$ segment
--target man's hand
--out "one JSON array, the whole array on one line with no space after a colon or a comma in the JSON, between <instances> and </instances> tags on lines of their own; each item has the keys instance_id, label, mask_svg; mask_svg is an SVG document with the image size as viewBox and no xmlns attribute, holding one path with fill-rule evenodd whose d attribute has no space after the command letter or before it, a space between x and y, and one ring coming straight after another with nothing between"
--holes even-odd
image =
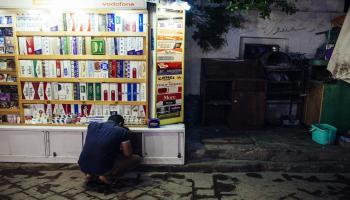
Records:
<instances>
[{"instance_id":1,"label":"man's hand","mask_svg":"<svg viewBox=\"0 0 350 200\"><path fill-rule=\"evenodd\" d=\"M130 140L127 141L123 142L122 142L120 146L120 148L124 156L127 157L131 156L133 152Z\"/></svg>"}]
</instances>

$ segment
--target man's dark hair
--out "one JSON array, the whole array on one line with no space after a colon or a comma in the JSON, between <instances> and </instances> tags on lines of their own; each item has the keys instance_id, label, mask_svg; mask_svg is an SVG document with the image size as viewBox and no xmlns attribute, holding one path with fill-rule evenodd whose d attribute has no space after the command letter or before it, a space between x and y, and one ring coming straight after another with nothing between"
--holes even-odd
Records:
<instances>
[{"instance_id":1,"label":"man's dark hair","mask_svg":"<svg viewBox=\"0 0 350 200\"><path fill-rule=\"evenodd\" d=\"M115 115L111 115L108 119L109 121L113 121L114 122L119 126L123 127L124 125L124 119L121 115L117 114Z\"/></svg>"}]
</instances>

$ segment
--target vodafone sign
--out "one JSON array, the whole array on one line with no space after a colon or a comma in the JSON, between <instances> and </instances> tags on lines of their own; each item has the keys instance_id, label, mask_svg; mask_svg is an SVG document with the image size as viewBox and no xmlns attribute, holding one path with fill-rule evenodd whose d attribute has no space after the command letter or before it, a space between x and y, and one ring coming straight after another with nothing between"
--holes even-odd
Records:
<instances>
[{"instance_id":1,"label":"vodafone sign","mask_svg":"<svg viewBox=\"0 0 350 200\"><path fill-rule=\"evenodd\" d=\"M41 7L47 8L60 6L59 7L64 9L67 5L67 9L78 8L104 8L127 9L147 9L147 4L145 0L72 0L16 0L1 0L0 8L38 8L36 7L43 8Z\"/></svg>"}]
</instances>

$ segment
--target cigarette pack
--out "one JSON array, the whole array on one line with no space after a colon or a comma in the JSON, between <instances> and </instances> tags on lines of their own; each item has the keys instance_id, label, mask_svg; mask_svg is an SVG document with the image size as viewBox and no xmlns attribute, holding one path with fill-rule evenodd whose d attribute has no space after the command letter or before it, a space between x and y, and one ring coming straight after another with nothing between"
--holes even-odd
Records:
<instances>
[{"instance_id":1,"label":"cigarette pack","mask_svg":"<svg viewBox=\"0 0 350 200\"><path fill-rule=\"evenodd\" d=\"M40 59L39 61L37 60L33 60L33 76L36 77L43 77L43 67Z\"/></svg>"},{"instance_id":2,"label":"cigarette pack","mask_svg":"<svg viewBox=\"0 0 350 200\"><path fill-rule=\"evenodd\" d=\"M73 92L74 96L73 94L74 100L80 100L80 83L73 83Z\"/></svg>"},{"instance_id":3,"label":"cigarette pack","mask_svg":"<svg viewBox=\"0 0 350 200\"><path fill-rule=\"evenodd\" d=\"M20 37L18 38L19 48L19 54L21 55L25 55L29 53L27 53L26 42L26 38L24 37Z\"/></svg>"},{"instance_id":4,"label":"cigarette pack","mask_svg":"<svg viewBox=\"0 0 350 200\"><path fill-rule=\"evenodd\" d=\"M115 32L115 14L111 13L108 13L107 16L107 31L111 32Z\"/></svg>"},{"instance_id":5,"label":"cigarette pack","mask_svg":"<svg viewBox=\"0 0 350 200\"><path fill-rule=\"evenodd\" d=\"M33 37L34 45L34 54L42 54L42 40L41 36L35 36Z\"/></svg>"},{"instance_id":6,"label":"cigarette pack","mask_svg":"<svg viewBox=\"0 0 350 200\"><path fill-rule=\"evenodd\" d=\"M110 101L117 101L118 99L118 94L117 96L118 92L118 84L116 83L110 83L110 87L109 89L110 93L109 98L110 96Z\"/></svg>"},{"instance_id":7,"label":"cigarette pack","mask_svg":"<svg viewBox=\"0 0 350 200\"><path fill-rule=\"evenodd\" d=\"M78 50L77 37L75 36L73 36L71 40L71 45L72 53L73 55L77 55L78 54Z\"/></svg>"},{"instance_id":8,"label":"cigarette pack","mask_svg":"<svg viewBox=\"0 0 350 200\"><path fill-rule=\"evenodd\" d=\"M79 104L73 104L71 105L72 109L71 107L72 113L72 114L79 115L81 112L81 108Z\"/></svg>"},{"instance_id":9,"label":"cigarette pack","mask_svg":"<svg viewBox=\"0 0 350 200\"><path fill-rule=\"evenodd\" d=\"M112 60L111 63L111 67L110 65L111 69L111 73L110 78L116 78L117 76L117 61L116 60Z\"/></svg>"},{"instance_id":10,"label":"cigarette pack","mask_svg":"<svg viewBox=\"0 0 350 200\"><path fill-rule=\"evenodd\" d=\"M49 76L47 77L56 78L57 76L56 74L57 70L56 66L56 62L55 60L51 60L47 62L49 62L49 71L50 69Z\"/></svg>"},{"instance_id":11,"label":"cigarette pack","mask_svg":"<svg viewBox=\"0 0 350 200\"><path fill-rule=\"evenodd\" d=\"M59 60L54 61L56 62L56 77L61 78L62 76L62 72L61 61Z\"/></svg>"},{"instance_id":12,"label":"cigarette pack","mask_svg":"<svg viewBox=\"0 0 350 200\"><path fill-rule=\"evenodd\" d=\"M137 85L139 84L133 83L132 84L132 93L131 91L132 97L132 101L137 101Z\"/></svg>"},{"instance_id":13,"label":"cigarette pack","mask_svg":"<svg viewBox=\"0 0 350 200\"><path fill-rule=\"evenodd\" d=\"M44 99L47 100L51 100L53 99L53 95L52 84L50 83L44 82Z\"/></svg>"},{"instance_id":14,"label":"cigarette pack","mask_svg":"<svg viewBox=\"0 0 350 200\"><path fill-rule=\"evenodd\" d=\"M94 77L96 78L100 78L101 76L101 65L99 61L92 61L94 64Z\"/></svg>"},{"instance_id":15,"label":"cigarette pack","mask_svg":"<svg viewBox=\"0 0 350 200\"><path fill-rule=\"evenodd\" d=\"M87 100L87 84L85 83L79 83L80 85L80 100L84 100L83 101Z\"/></svg>"},{"instance_id":16,"label":"cigarette pack","mask_svg":"<svg viewBox=\"0 0 350 200\"><path fill-rule=\"evenodd\" d=\"M132 84L131 83L127 83L127 101L133 101L132 96Z\"/></svg>"},{"instance_id":17,"label":"cigarette pack","mask_svg":"<svg viewBox=\"0 0 350 200\"><path fill-rule=\"evenodd\" d=\"M104 14L98 14L98 31L101 32L105 32L106 30L106 24L107 26L106 21L106 15Z\"/></svg>"},{"instance_id":18,"label":"cigarette pack","mask_svg":"<svg viewBox=\"0 0 350 200\"><path fill-rule=\"evenodd\" d=\"M122 18L120 14L115 14L115 31L118 32L123 32L123 29Z\"/></svg>"},{"instance_id":19,"label":"cigarette pack","mask_svg":"<svg viewBox=\"0 0 350 200\"><path fill-rule=\"evenodd\" d=\"M128 101L128 88L126 83L123 83L122 86L122 101Z\"/></svg>"},{"instance_id":20,"label":"cigarette pack","mask_svg":"<svg viewBox=\"0 0 350 200\"><path fill-rule=\"evenodd\" d=\"M118 94L117 92L118 96L118 101L123 101L123 84L121 83L117 83Z\"/></svg>"},{"instance_id":21,"label":"cigarette pack","mask_svg":"<svg viewBox=\"0 0 350 200\"><path fill-rule=\"evenodd\" d=\"M87 78L94 78L95 76L95 72L94 61L86 61L87 63Z\"/></svg>"},{"instance_id":22,"label":"cigarette pack","mask_svg":"<svg viewBox=\"0 0 350 200\"><path fill-rule=\"evenodd\" d=\"M139 112L138 116L141 117L146 117L146 107L142 105L140 105L139 108Z\"/></svg>"},{"instance_id":23,"label":"cigarette pack","mask_svg":"<svg viewBox=\"0 0 350 200\"><path fill-rule=\"evenodd\" d=\"M42 82L38 82L38 87L36 92L39 98L39 100L44 100L45 98L45 94L44 83Z\"/></svg>"},{"instance_id":24,"label":"cigarette pack","mask_svg":"<svg viewBox=\"0 0 350 200\"><path fill-rule=\"evenodd\" d=\"M124 62L122 61L117 61L117 78L124 78Z\"/></svg>"},{"instance_id":25,"label":"cigarette pack","mask_svg":"<svg viewBox=\"0 0 350 200\"><path fill-rule=\"evenodd\" d=\"M88 61L80 61L78 62L79 70L79 77L84 78L88 77L87 76L87 69L86 62Z\"/></svg>"},{"instance_id":26,"label":"cigarette pack","mask_svg":"<svg viewBox=\"0 0 350 200\"><path fill-rule=\"evenodd\" d=\"M108 73L109 75L108 70L108 61L101 61L100 64L101 66L100 67L101 71L100 76L102 78L108 78Z\"/></svg>"},{"instance_id":27,"label":"cigarette pack","mask_svg":"<svg viewBox=\"0 0 350 200\"><path fill-rule=\"evenodd\" d=\"M26 42L27 54L31 55L34 54L34 41L33 37L26 37Z\"/></svg>"},{"instance_id":28,"label":"cigarette pack","mask_svg":"<svg viewBox=\"0 0 350 200\"><path fill-rule=\"evenodd\" d=\"M110 87L109 83L102 83L101 86L102 93L101 91L103 97L103 101L110 101L109 88Z\"/></svg>"},{"instance_id":29,"label":"cigarette pack","mask_svg":"<svg viewBox=\"0 0 350 200\"><path fill-rule=\"evenodd\" d=\"M52 100L59 100L59 94L58 90L59 92L59 87L57 82L53 82L52 84L51 82L51 86L52 90L51 89L52 93Z\"/></svg>"},{"instance_id":30,"label":"cigarette pack","mask_svg":"<svg viewBox=\"0 0 350 200\"><path fill-rule=\"evenodd\" d=\"M87 93L88 100L94 100L94 89L95 91L94 87L94 83L87 83L87 91L88 95Z\"/></svg>"},{"instance_id":31,"label":"cigarette pack","mask_svg":"<svg viewBox=\"0 0 350 200\"><path fill-rule=\"evenodd\" d=\"M91 53L91 37L85 37L85 53L86 55L90 55Z\"/></svg>"},{"instance_id":32,"label":"cigarette pack","mask_svg":"<svg viewBox=\"0 0 350 200\"><path fill-rule=\"evenodd\" d=\"M63 74L62 74L64 78L71 78L71 66L70 61L66 60L64 60L63 62L62 60L63 68Z\"/></svg>"},{"instance_id":33,"label":"cigarette pack","mask_svg":"<svg viewBox=\"0 0 350 200\"><path fill-rule=\"evenodd\" d=\"M101 115L109 117L110 115L110 106L108 105L103 105L103 114Z\"/></svg>"},{"instance_id":34,"label":"cigarette pack","mask_svg":"<svg viewBox=\"0 0 350 200\"><path fill-rule=\"evenodd\" d=\"M50 42L48 37L44 37L40 38L42 39L42 54L47 55L52 54L50 46Z\"/></svg>"},{"instance_id":35,"label":"cigarette pack","mask_svg":"<svg viewBox=\"0 0 350 200\"><path fill-rule=\"evenodd\" d=\"M141 83L140 86L140 101L146 101L146 84L145 83Z\"/></svg>"},{"instance_id":36,"label":"cigarette pack","mask_svg":"<svg viewBox=\"0 0 350 200\"><path fill-rule=\"evenodd\" d=\"M79 70L78 61L74 60L75 61L71 61L71 66L73 69L73 74L72 74L74 78L79 78Z\"/></svg>"},{"instance_id":37,"label":"cigarette pack","mask_svg":"<svg viewBox=\"0 0 350 200\"><path fill-rule=\"evenodd\" d=\"M101 83L95 83L95 100L101 100Z\"/></svg>"}]
</instances>

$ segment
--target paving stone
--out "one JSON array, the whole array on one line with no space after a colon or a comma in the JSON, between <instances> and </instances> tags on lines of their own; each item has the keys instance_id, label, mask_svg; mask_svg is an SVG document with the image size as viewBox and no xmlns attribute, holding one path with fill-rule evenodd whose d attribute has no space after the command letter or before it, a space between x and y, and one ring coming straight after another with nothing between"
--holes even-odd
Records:
<instances>
[{"instance_id":1,"label":"paving stone","mask_svg":"<svg viewBox=\"0 0 350 200\"><path fill-rule=\"evenodd\" d=\"M214 196L214 191L211 189L199 189L197 190L196 191L196 195L207 196Z\"/></svg>"},{"instance_id":2,"label":"paving stone","mask_svg":"<svg viewBox=\"0 0 350 200\"><path fill-rule=\"evenodd\" d=\"M113 192L113 193L106 195L103 193L94 192L90 191L86 191L84 192L90 195L98 198L99 199L106 200L104 199L109 199L113 198L117 196L117 194Z\"/></svg>"},{"instance_id":3,"label":"paving stone","mask_svg":"<svg viewBox=\"0 0 350 200\"><path fill-rule=\"evenodd\" d=\"M63 196L58 195L55 195L51 196L45 199L46 200L70 200L70 199Z\"/></svg>"},{"instance_id":4,"label":"paving stone","mask_svg":"<svg viewBox=\"0 0 350 200\"><path fill-rule=\"evenodd\" d=\"M9 184L8 185L4 185L0 187L0 194L3 195L8 195L13 193L17 193L21 191L22 191L22 189Z\"/></svg>"},{"instance_id":5,"label":"paving stone","mask_svg":"<svg viewBox=\"0 0 350 200\"><path fill-rule=\"evenodd\" d=\"M190 187L188 187L174 183L170 182L168 182L163 184L162 183L161 188L168 191L175 191L179 194L186 194L192 192L192 188Z\"/></svg>"},{"instance_id":6,"label":"paving stone","mask_svg":"<svg viewBox=\"0 0 350 200\"><path fill-rule=\"evenodd\" d=\"M145 193L145 191L137 189L133 190L125 194L125 198L126 197L130 199L133 199L138 196L144 193Z\"/></svg>"},{"instance_id":7,"label":"paving stone","mask_svg":"<svg viewBox=\"0 0 350 200\"><path fill-rule=\"evenodd\" d=\"M75 195L84 191L86 190L82 187L74 187L76 188L72 188L62 193L62 194L66 196L71 197L75 196Z\"/></svg>"},{"instance_id":8,"label":"paving stone","mask_svg":"<svg viewBox=\"0 0 350 200\"><path fill-rule=\"evenodd\" d=\"M212 176L211 174L195 173L186 173L186 178L189 179L193 180L195 183L195 187L198 188L212 188L213 185Z\"/></svg>"},{"instance_id":9,"label":"paving stone","mask_svg":"<svg viewBox=\"0 0 350 200\"><path fill-rule=\"evenodd\" d=\"M10 196L13 200L36 200L36 199L27 194L26 194L22 192L18 193L16 193Z\"/></svg>"},{"instance_id":10,"label":"paving stone","mask_svg":"<svg viewBox=\"0 0 350 200\"><path fill-rule=\"evenodd\" d=\"M143 195L139 197L134 200L157 200L157 198L147 195Z\"/></svg>"},{"instance_id":11,"label":"paving stone","mask_svg":"<svg viewBox=\"0 0 350 200\"><path fill-rule=\"evenodd\" d=\"M94 198L96 197L89 195L91 194L87 194L83 192L84 193L80 193L72 198L72 199L77 200L94 200L98 198Z\"/></svg>"},{"instance_id":12,"label":"paving stone","mask_svg":"<svg viewBox=\"0 0 350 200\"><path fill-rule=\"evenodd\" d=\"M26 190L24 190L24 192L36 198L40 199L44 199L50 196L55 195L55 193L51 192L47 189L43 187L39 186L37 186Z\"/></svg>"}]
</instances>

